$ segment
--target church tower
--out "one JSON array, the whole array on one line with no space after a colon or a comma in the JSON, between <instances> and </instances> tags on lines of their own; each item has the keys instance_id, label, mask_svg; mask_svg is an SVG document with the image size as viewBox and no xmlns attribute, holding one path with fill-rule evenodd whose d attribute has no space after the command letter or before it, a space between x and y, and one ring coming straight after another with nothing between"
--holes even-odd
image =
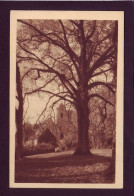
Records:
<instances>
[{"instance_id":1,"label":"church tower","mask_svg":"<svg viewBox=\"0 0 134 196\"><path fill-rule=\"evenodd\" d=\"M57 109L57 124L58 128L60 131L60 139L61 139L66 135L67 135L68 130L69 126L69 119L67 111L64 105L64 104L61 103Z\"/></svg>"}]
</instances>

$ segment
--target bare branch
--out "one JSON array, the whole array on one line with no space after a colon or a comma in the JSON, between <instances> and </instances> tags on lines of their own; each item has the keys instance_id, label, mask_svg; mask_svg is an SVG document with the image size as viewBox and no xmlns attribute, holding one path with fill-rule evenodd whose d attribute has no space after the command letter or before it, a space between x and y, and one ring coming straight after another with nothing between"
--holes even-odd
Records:
<instances>
[{"instance_id":1,"label":"bare branch","mask_svg":"<svg viewBox=\"0 0 134 196\"><path fill-rule=\"evenodd\" d=\"M28 26L34 30L40 34L38 35L40 35L48 39L51 43L51 44L55 45L59 47L64 51L69 54L69 55L75 66L76 68L77 66L74 60L74 59L78 61L79 60L78 56L74 53L75 52L71 50L69 51L68 52L68 48L64 47L66 46L60 42L56 41L58 40L52 39L52 38L47 35L49 34L46 34L41 31L37 28L30 24L22 20L18 20L18 22L20 22Z\"/></svg>"},{"instance_id":2,"label":"bare branch","mask_svg":"<svg viewBox=\"0 0 134 196\"><path fill-rule=\"evenodd\" d=\"M95 31L96 27L96 21L95 19L94 24L92 28L92 30L90 34L86 36L86 42L88 42L93 35Z\"/></svg>"},{"instance_id":3,"label":"bare branch","mask_svg":"<svg viewBox=\"0 0 134 196\"><path fill-rule=\"evenodd\" d=\"M79 63L79 59L75 52L70 48L68 40L66 34L65 28L62 21L60 19L59 21L60 23L63 31L65 43L68 50L69 54L71 54L71 58L74 57Z\"/></svg>"},{"instance_id":4,"label":"bare branch","mask_svg":"<svg viewBox=\"0 0 134 196\"><path fill-rule=\"evenodd\" d=\"M103 65L106 59L107 60L114 52L115 51L111 52L113 48L114 50L114 45L111 45L99 58L94 64L89 71L89 79L91 77L95 70Z\"/></svg>"},{"instance_id":5,"label":"bare branch","mask_svg":"<svg viewBox=\"0 0 134 196\"><path fill-rule=\"evenodd\" d=\"M91 94L93 95L89 95L89 100L94 97L98 97L99 98L105 102L113 106L115 105L113 104L107 100L103 97L98 94Z\"/></svg>"},{"instance_id":6,"label":"bare branch","mask_svg":"<svg viewBox=\"0 0 134 196\"><path fill-rule=\"evenodd\" d=\"M39 88L40 89L36 89L30 92L24 93L27 95L29 95L37 92L41 92L45 93L43 92L50 94L51 94L62 99L63 100L70 102L72 104L74 104L74 102L64 97L68 96L68 97L72 98L68 95L67 95L67 92L54 93L50 91L44 90L43 90ZM59 94L66 94L66 95L63 95L63 96Z\"/></svg>"},{"instance_id":7,"label":"bare branch","mask_svg":"<svg viewBox=\"0 0 134 196\"><path fill-rule=\"evenodd\" d=\"M70 20L70 22L79 28L79 24L73 20Z\"/></svg>"},{"instance_id":8,"label":"bare branch","mask_svg":"<svg viewBox=\"0 0 134 196\"><path fill-rule=\"evenodd\" d=\"M47 68L48 68L47 72L53 73L57 75L58 76L60 80L72 96L73 96L73 93L75 94L76 93L76 89L75 88L66 78L64 74L60 74L60 73L51 67L47 64L42 61L38 56L31 52L26 49L19 44L19 45L25 52L30 54L31 55L32 55L36 58L30 58L33 59L36 61L37 61L43 65ZM43 68L42 71L40 68L40 71L44 72L43 71ZM47 71L45 70L44 70L45 73ZM70 86L71 90L69 89ZM73 92L72 94L71 89ZM68 84L69 86L69 87L67 86Z\"/></svg>"},{"instance_id":9,"label":"bare branch","mask_svg":"<svg viewBox=\"0 0 134 196\"><path fill-rule=\"evenodd\" d=\"M99 85L105 86L107 88L113 93L115 94L115 92L110 85L115 86L114 84L102 82L94 82L88 85L88 90L92 90L91 89L98 86Z\"/></svg>"},{"instance_id":10,"label":"bare branch","mask_svg":"<svg viewBox=\"0 0 134 196\"><path fill-rule=\"evenodd\" d=\"M103 74L113 69L109 68L109 69L101 71L102 72L98 72L91 76L93 77Z\"/></svg>"},{"instance_id":11,"label":"bare branch","mask_svg":"<svg viewBox=\"0 0 134 196\"><path fill-rule=\"evenodd\" d=\"M69 70L71 74L72 78L72 79L75 83L77 85L78 84L76 80L72 70L70 66L62 60L63 61L60 61L57 59L51 56L48 56L57 62L62 64L66 66Z\"/></svg>"}]
</instances>

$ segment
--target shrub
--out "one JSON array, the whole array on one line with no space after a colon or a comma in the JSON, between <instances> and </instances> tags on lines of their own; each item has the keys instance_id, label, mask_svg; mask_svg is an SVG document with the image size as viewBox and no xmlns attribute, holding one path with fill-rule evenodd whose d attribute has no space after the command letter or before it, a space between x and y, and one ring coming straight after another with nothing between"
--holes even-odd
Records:
<instances>
[{"instance_id":1,"label":"shrub","mask_svg":"<svg viewBox=\"0 0 134 196\"><path fill-rule=\"evenodd\" d=\"M25 156L38 154L45 153L54 152L55 148L52 144L48 143L43 143L32 147L28 146L24 147L23 155Z\"/></svg>"}]
</instances>

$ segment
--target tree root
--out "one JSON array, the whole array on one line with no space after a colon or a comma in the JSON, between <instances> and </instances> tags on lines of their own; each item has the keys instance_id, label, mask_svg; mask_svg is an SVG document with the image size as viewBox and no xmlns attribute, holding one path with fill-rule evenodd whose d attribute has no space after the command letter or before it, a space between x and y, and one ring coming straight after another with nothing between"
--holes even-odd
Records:
<instances>
[{"instance_id":1,"label":"tree root","mask_svg":"<svg viewBox=\"0 0 134 196\"><path fill-rule=\"evenodd\" d=\"M92 152L91 154L90 150L83 151L78 148L77 148L73 155L79 156L80 155L84 155L82 156L87 155L92 155Z\"/></svg>"}]
</instances>

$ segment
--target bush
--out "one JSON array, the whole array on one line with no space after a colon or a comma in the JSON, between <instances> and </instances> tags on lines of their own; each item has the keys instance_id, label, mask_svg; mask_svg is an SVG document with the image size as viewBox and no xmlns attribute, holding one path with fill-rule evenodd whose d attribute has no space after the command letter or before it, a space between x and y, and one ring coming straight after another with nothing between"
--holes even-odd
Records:
<instances>
[{"instance_id":1,"label":"bush","mask_svg":"<svg viewBox=\"0 0 134 196\"><path fill-rule=\"evenodd\" d=\"M37 154L48 153L56 151L55 150L55 148L52 144L48 143L43 143L32 147L28 146L24 147L23 154L23 156L33 155Z\"/></svg>"},{"instance_id":2,"label":"bush","mask_svg":"<svg viewBox=\"0 0 134 196\"><path fill-rule=\"evenodd\" d=\"M47 129L39 136L38 141L39 144L45 143L44 142L49 144L50 143L54 146L56 147L56 142L57 142L56 138L51 132L49 129Z\"/></svg>"},{"instance_id":3,"label":"bush","mask_svg":"<svg viewBox=\"0 0 134 196\"><path fill-rule=\"evenodd\" d=\"M60 150L60 151L69 150L75 150L77 146L77 138L78 137L74 136L70 135L72 136L68 135L66 136L64 136L64 138L58 142L58 143Z\"/></svg>"}]
</instances>

